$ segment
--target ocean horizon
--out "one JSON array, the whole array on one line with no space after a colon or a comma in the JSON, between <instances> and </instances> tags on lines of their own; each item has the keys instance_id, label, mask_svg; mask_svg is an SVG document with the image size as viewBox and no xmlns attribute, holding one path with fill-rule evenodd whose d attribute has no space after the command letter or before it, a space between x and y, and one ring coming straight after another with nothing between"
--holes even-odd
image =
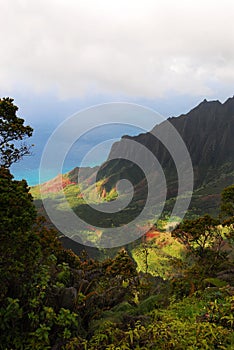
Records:
<instances>
[{"instance_id":1,"label":"ocean horizon","mask_svg":"<svg viewBox=\"0 0 234 350\"><path fill-rule=\"evenodd\" d=\"M132 136L137 135L143 131L141 128L132 125L124 124L125 125L116 124L114 129L112 125L105 125L99 128L96 128L83 135L71 147L63 162L62 170L61 173L64 174L79 166L90 167L101 165L108 157L111 148L114 143L120 140L123 135L128 135ZM58 175L58 170L53 168L43 169L43 177L40 182L39 175L41 159L44 149L44 148L49 136L42 133L42 137L37 131L36 136L33 140L36 146L33 149L32 155L26 156L18 162L13 164L10 169L16 181L19 180L25 179L29 186L34 186L52 179ZM59 153L59 144L55 151Z\"/></svg>"}]
</instances>

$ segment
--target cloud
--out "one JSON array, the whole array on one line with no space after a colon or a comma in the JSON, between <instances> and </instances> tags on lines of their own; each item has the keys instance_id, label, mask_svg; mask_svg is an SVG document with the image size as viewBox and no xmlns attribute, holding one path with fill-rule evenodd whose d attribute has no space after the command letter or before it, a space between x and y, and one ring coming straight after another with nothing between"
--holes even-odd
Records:
<instances>
[{"instance_id":1,"label":"cloud","mask_svg":"<svg viewBox=\"0 0 234 350\"><path fill-rule=\"evenodd\" d=\"M234 24L233 17L234 3L230 0L197 1L191 0L117 0L43 0L39 1L25 0L0 0L1 7L0 18L1 44L0 67L0 93L10 92L17 87L45 93L53 91L62 99L66 99L94 94L120 95L152 99L165 96L170 92L195 96L215 94L215 87L220 84L224 87L234 85Z\"/></svg>"}]
</instances>

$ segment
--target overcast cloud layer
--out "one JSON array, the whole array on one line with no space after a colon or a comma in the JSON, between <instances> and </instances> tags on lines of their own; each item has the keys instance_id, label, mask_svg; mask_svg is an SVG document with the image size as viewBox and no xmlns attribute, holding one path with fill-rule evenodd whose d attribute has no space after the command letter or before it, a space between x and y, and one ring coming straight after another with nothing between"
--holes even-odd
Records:
<instances>
[{"instance_id":1,"label":"overcast cloud layer","mask_svg":"<svg viewBox=\"0 0 234 350\"><path fill-rule=\"evenodd\" d=\"M164 96L169 93L212 96L217 86L230 87L234 85L234 2L226 0L221 1L167 0L92 0L0 0L1 9L0 14L0 45L1 49L0 62L0 95L5 94L17 88L30 89L42 93L54 91L62 98L80 97L96 93L115 94L153 99Z\"/></svg>"}]
</instances>

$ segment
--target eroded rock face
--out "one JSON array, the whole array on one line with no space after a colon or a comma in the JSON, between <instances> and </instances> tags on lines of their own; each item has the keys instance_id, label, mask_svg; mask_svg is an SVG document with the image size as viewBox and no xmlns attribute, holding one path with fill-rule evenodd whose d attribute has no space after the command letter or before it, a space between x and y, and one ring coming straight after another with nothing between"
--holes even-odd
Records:
<instances>
[{"instance_id":1,"label":"eroded rock face","mask_svg":"<svg viewBox=\"0 0 234 350\"><path fill-rule=\"evenodd\" d=\"M178 131L186 145L191 157L194 173L194 188L197 189L221 177L220 186L225 187L233 183L234 179L233 173L234 167L234 97L229 99L224 103L217 101L213 101L209 102L205 100L189 112L178 117L169 118L168 120L175 128ZM134 147L126 140L133 140L147 147L155 156L160 163L167 178L168 199L176 196L177 190L177 173L175 165L171 156L165 146L150 133L143 133L137 136L124 136L120 141L113 144L110 154L108 159L116 158L117 154L125 154L134 161L136 156ZM98 175L98 179L104 178L108 179L105 186L108 191L113 187L118 179L124 178L133 175L135 189L141 195L145 192L143 179L136 166L134 167L133 163L121 159L117 159L104 163ZM164 122L154 127L152 131L155 135L164 129ZM219 202L219 197L215 204L218 208ZM223 189L220 188L218 194Z\"/></svg>"},{"instance_id":2,"label":"eroded rock face","mask_svg":"<svg viewBox=\"0 0 234 350\"><path fill-rule=\"evenodd\" d=\"M189 112L178 117L173 117L168 119L177 130L183 139L190 153L194 167L198 167L202 165L209 166L218 166L228 161L234 162L234 157L233 153L234 147L234 97L229 99L223 104L218 101L214 101L208 102L205 100ZM134 137L124 136L121 141L115 143L112 148L109 159L118 153L120 148L124 147L124 139L132 139L148 147L157 157L164 168L170 166L170 155L162 144L158 141L149 133L145 133ZM131 159L134 159L134 150L130 148L128 143L126 151L126 154L131 155ZM163 123L154 127L153 132L163 127ZM199 177L203 174L197 174L197 182L200 182Z\"/></svg>"}]
</instances>

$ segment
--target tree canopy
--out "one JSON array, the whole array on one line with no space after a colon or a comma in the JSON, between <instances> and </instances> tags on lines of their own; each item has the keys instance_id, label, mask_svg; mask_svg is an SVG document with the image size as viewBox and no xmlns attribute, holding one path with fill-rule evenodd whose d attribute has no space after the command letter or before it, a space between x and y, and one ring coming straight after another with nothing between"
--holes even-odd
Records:
<instances>
[{"instance_id":1,"label":"tree canopy","mask_svg":"<svg viewBox=\"0 0 234 350\"><path fill-rule=\"evenodd\" d=\"M16 162L21 159L25 155L30 154L30 147L24 142L25 138L32 136L33 130L30 126L24 126L24 119L18 117L16 114L18 107L14 105L12 98L7 98L0 99L0 166L3 166L7 168L11 166L12 163Z\"/></svg>"},{"instance_id":2,"label":"tree canopy","mask_svg":"<svg viewBox=\"0 0 234 350\"><path fill-rule=\"evenodd\" d=\"M234 185L232 185L224 189L221 195L221 217L225 219L226 223L234 223Z\"/></svg>"},{"instance_id":3,"label":"tree canopy","mask_svg":"<svg viewBox=\"0 0 234 350\"><path fill-rule=\"evenodd\" d=\"M191 252L198 256L202 257L207 248L211 248L216 244L218 240L222 239L221 233L218 227L220 221L207 215L203 216L193 220L184 220L172 233L172 235L181 241L188 249Z\"/></svg>"}]
</instances>

